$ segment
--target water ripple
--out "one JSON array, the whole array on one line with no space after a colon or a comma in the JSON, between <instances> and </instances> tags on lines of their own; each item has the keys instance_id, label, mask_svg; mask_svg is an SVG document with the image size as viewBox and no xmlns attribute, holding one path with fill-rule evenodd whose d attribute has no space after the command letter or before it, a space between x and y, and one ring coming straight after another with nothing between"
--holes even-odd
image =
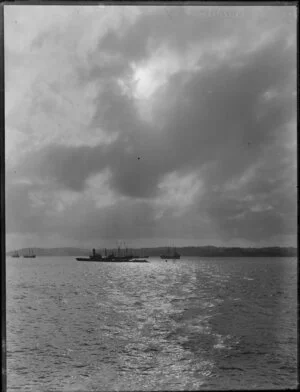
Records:
<instances>
[{"instance_id":1,"label":"water ripple","mask_svg":"<svg viewBox=\"0 0 300 392\"><path fill-rule=\"evenodd\" d=\"M118 265L90 263L78 263L70 258L38 258L34 260L10 260L7 270L7 353L9 390L36 391L54 390L67 391L132 390L179 390L265 388L292 387L296 386L297 366L297 317L296 264L294 259L199 259L193 258L172 263L163 263L156 259L145 265Z\"/></svg>"}]
</instances>

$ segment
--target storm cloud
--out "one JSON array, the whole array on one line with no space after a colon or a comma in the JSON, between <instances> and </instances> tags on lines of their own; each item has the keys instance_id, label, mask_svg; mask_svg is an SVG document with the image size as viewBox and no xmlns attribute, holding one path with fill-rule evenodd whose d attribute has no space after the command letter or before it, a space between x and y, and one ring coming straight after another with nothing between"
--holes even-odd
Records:
<instances>
[{"instance_id":1,"label":"storm cloud","mask_svg":"<svg viewBox=\"0 0 300 392\"><path fill-rule=\"evenodd\" d=\"M203 245L208 244L295 244L296 234L296 21L293 7L258 7L150 6L52 7L52 22L43 23L46 17L46 7L5 6L6 116L6 174L7 242L19 240L22 246L30 233L37 242L38 235L48 246L47 235L58 234L69 244L115 243L119 238L137 245L163 245L171 242ZM22 33L30 25L29 33L22 39ZM24 38L23 46L15 44Z\"/></svg>"}]
</instances>

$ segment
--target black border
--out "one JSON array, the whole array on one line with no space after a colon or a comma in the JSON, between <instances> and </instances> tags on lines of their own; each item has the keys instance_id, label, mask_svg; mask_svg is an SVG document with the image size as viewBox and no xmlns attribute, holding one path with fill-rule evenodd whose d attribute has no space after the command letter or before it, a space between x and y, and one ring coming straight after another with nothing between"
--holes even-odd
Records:
<instances>
[{"instance_id":1,"label":"black border","mask_svg":"<svg viewBox=\"0 0 300 392\"><path fill-rule=\"evenodd\" d=\"M7 391L7 368L6 345L6 245L6 228L5 205L5 62L4 39L4 6L22 5L26 6L35 5L52 6L50 5L63 6L86 6L109 5L141 5L172 6L189 5L220 6L251 6L255 5L262 6L297 6L297 54L299 53L299 12L298 1L266 1L258 3L254 1L188 1L184 0L178 1L157 1L153 0L133 1L110 0L98 1L77 1L29 0L10 1L8 0L0 4L0 83L0 108L1 112L0 117L0 206L0 276L1 298L0 297L1 310L1 390ZM299 343L300 339L299 328L299 314L300 292L299 288L300 274L299 264L297 264L298 288L298 318L297 322L298 336L298 365L300 360L299 351ZM297 163L299 154L299 140L297 136ZM300 223L299 209L298 207L297 216L298 228ZM297 80L297 91L299 95L299 77ZM299 190L299 171L298 169L297 186ZM299 102L297 97L297 113L299 113ZM299 73L299 64L297 55L297 71ZM297 206L299 206L299 192L297 198ZM298 232L298 248L300 242ZM298 388L299 386L299 373L298 375Z\"/></svg>"},{"instance_id":2,"label":"black border","mask_svg":"<svg viewBox=\"0 0 300 392\"><path fill-rule=\"evenodd\" d=\"M1 45L0 52L0 89L1 93L0 100L0 108L1 112L0 117L0 126L1 130L0 141L0 217L1 215L0 224L0 233L1 271L1 344L1 368L2 372L1 377L1 386L3 391L7 391L7 379L6 340L6 257L5 244L6 246L5 209L5 108L4 104L5 100L5 79L4 66L5 62L4 55L4 8L1 4L0 11L0 27L1 31L0 44Z\"/></svg>"}]
</instances>

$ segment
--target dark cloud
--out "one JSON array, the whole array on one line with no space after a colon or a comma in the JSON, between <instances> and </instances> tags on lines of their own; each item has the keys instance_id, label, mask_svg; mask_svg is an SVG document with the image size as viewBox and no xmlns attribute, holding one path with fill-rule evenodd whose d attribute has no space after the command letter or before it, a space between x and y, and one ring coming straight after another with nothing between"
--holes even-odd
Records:
<instances>
[{"instance_id":1,"label":"dark cloud","mask_svg":"<svg viewBox=\"0 0 300 392\"><path fill-rule=\"evenodd\" d=\"M296 198L294 162L295 156L283 143L287 124L296 117L296 97L292 95L296 78L296 53L294 45L288 45L290 35L285 34L289 29L277 11L257 19L252 27L248 16L255 17L251 12L238 17L222 14L202 13L188 14L184 7L168 7L165 13L146 14L125 29L124 34L110 31L99 41L96 49L89 54L90 65L85 68L77 64L78 84L99 83L99 91L94 101L96 110L89 125L90 129L100 129L107 134L118 133L118 137L109 144L100 143L94 146L69 146L56 144L50 145L27 157L20 165L20 175L42 180L58 189L68 189L79 193L87 189L87 179L107 168L110 174L109 187L117 197L126 197L115 205L98 209L93 201L78 202L66 209L61 219L47 221L42 210L32 206L29 196L30 187L21 187L18 196L12 196L17 187L9 185L8 208L12 223L18 213L32 230L57 230L73 238L146 238L157 237L196 238L215 235L225 241L237 238L255 242L286 234L295 234ZM128 76L132 61L146 60L162 44L183 55L193 43L203 43L203 52L198 64L200 69L192 71L180 69L170 77L166 84L156 91L151 121L145 121L138 111L136 100L122 90L118 80ZM152 201L161 197L159 186L165 175L173 172L180 174L198 173L202 181L202 190L180 216L167 208L159 219L156 215L157 207ZM225 39L238 39L238 46L228 50L228 56L222 57L214 45L219 41L221 48ZM277 21L280 27L269 37L255 48L257 36L256 30L269 33L276 28ZM9 230L15 230L17 224L9 223ZM15 211L13 206L18 203L20 209ZM247 176L252 167L253 173Z\"/></svg>"},{"instance_id":2,"label":"dark cloud","mask_svg":"<svg viewBox=\"0 0 300 392\"><path fill-rule=\"evenodd\" d=\"M63 145L51 145L42 149L37 153L26 158L18 171L19 175L30 175L35 178L39 178L48 181L49 183L53 182L65 188L80 192L84 189L86 179L92 174L100 171L106 167L105 155L105 151L102 146L94 148L86 146L76 147L77 148Z\"/></svg>"},{"instance_id":3,"label":"dark cloud","mask_svg":"<svg viewBox=\"0 0 300 392\"><path fill-rule=\"evenodd\" d=\"M121 93L116 84L110 83L98 98L98 108L92 124L103 127L107 131L121 131L120 138L110 146L68 148L64 147L52 148L43 158L48 172L73 189L82 190L85 178L106 166L110 168L113 174L112 184L119 192L132 196L151 196L155 194L157 184L163 175L172 170L180 170L190 167L198 168L210 161L220 163L211 180L218 183L228 181L233 177L241 175L246 168L263 153L264 147L273 141L276 130L286 122L295 112L295 100L290 96L283 96L271 102L262 102L263 94L270 89L279 89L284 80L290 79L295 63L295 57L292 49L286 49L284 37L263 47L258 51L243 57L244 65L237 69L231 66L231 60L222 62L216 67L191 74L187 82L180 73L170 80L166 96L173 96L172 102L166 100L163 108L157 110L167 118L165 127L157 138L149 136L155 131L139 118L133 101ZM263 108L263 115L258 119L258 108ZM185 101L180 104L183 96ZM138 162L137 157L143 157Z\"/></svg>"},{"instance_id":4,"label":"dark cloud","mask_svg":"<svg viewBox=\"0 0 300 392\"><path fill-rule=\"evenodd\" d=\"M284 40L280 41L276 40L269 46L263 48L257 53L244 57L244 65L239 70L230 66L230 60L212 69L208 69L190 77L189 81L181 88L179 87L176 95L177 99L174 105L165 113L170 122L167 126L171 144L178 146L176 153L177 161L182 155L182 160L186 163L195 159L197 164L211 160L222 162L221 167L223 180L235 175L237 171L241 171L262 153L263 146L270 142L277 127L284 124L295 111L295 103L289 97L282 101L280 105L266 104L265 114L263 118L257 119L257 111L258 105L265 106L261 99L262 94L271 88L276 88L279 83L290 76L295 64L293 53L286 51L284 47ZM188 100L188 104L181 105L181 96Z\"/></svg>"}]
</instances>

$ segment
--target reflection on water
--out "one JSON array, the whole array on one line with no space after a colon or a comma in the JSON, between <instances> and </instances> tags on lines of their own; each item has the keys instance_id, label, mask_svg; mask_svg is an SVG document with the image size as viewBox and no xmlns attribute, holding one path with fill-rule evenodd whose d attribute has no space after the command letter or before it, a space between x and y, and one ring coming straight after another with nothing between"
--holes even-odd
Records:
<instances>
[{"instance_id":1,"label":"reflection on water","mask_svg":"<svg viewBox=\"0 0 300 392\"><path fill-rule=\"evenodd\" d=\"M7 259L7 336L8 384L9 390L35 391L52 390L68 391L119 390L179 390L296 387L296 259L245 259L210 259L192 258L164 263L155 258L147 264L80 263L71 258L44 258L33 259Z\"/></svg>"}]
</instances>

